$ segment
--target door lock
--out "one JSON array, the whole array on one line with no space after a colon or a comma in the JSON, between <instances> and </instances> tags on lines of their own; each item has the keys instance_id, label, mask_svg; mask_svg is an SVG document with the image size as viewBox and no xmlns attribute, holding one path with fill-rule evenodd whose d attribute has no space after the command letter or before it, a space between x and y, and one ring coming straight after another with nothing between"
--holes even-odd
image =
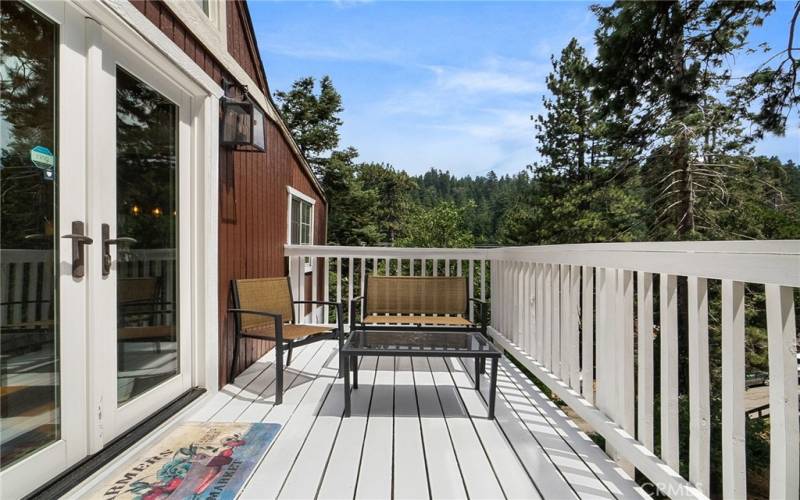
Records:
<instances>
[{"instance_id":1,"label":"door lock","mask_svg":"<svg viewBox=\"0 0 800 500\"><path fill-rule=\"evenodd\" d=\"M84 234L84 223L81 221L72 221L72 233L61 237L72 240L72 274L73 278L83 278L85 274L85 256L84 245L93 244L93 239Z\"/></svg>"},{"instance_id":2,"label":"door lock","mask_svg":"<svg viewBox=\"0 0 800 500\"><path fill-rule=\"evenodd\" d=\"M110 226L104 223L101 226L103 249L103 257L102 274L104 277L110 275L111 263L112 259L111 254L111 245L128 244L133 244L138 243L136 239L129 237L120 237L112 239L110 237Z\"/></svg>"}]
</instances>

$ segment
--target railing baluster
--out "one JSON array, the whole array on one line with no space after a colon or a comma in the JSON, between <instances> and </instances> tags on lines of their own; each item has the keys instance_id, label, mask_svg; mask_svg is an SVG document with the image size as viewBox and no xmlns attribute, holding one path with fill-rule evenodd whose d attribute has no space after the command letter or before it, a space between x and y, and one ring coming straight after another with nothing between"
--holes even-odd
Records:
<instances>
[{"instance_id":1,"label":"railing baluster","mask_svg":"<svg viewBox=\"0 0 800 500\"><path fill-rule=\"evenodd\" d=\"M296 283L297 295L297 300L306 300L305 289L305 265L303 256L298 256L296 260L297 279ZM296 305L296 319L298 323L305 323L305 305Z\"/></svg>"},{"instance_id":2,"label":"railing baluster","mask_svg":"<svg viewBox=\"0 0 800 500\"><path fill-rule=\"evenodd\" d=\"M534 325L533 320L534 314L533 310L534 278L534 264L528 263L526 266L525 285L526 289L524 302L525 308L525 313L524 317L526 337L525 346L526 350L530 355L535 353L534 337L533 335Z\"/></svg>"},{"instance_id":3,"label":"railing baluster","mask_svg":"<svg viewBox=\"0 0 800 500\"><path fill-rule=\"evenodd\" d=\"M480 265L480 296L481 300L486 300L487 296L486 289L488 281L486 279L486 260L481 258Z\"/></svg>"},{"instance_id":4,"label":"railing baluster","mask_svg":"<svg viewBox=\"0 0 800 500\"><path fill-rule=\"evenodd\" d=\"M341 302L342 300L341 292L342 278L342 258L337 256L336 263L336 302Z\"/></svg>"},{"instance_id":5,"label":"railing baluster","mask_svg":"<svg viewBox=\"0 0 800 500\"><path fill-rule=\"evenodd\" d=\"M690 481L708 496L710 492L710 401L709 372L708 321L708 295L706 279L690 276L688 280L688 331L689 353L690 443L689 455Z\"/></svg>"},{"instance_id":6,"label":"railing baluster","mask_svg":"<svg viewBox=\"0 0 800 500\"><path fill-rule=\"evenodd\" d=\"M571 368L569 364L570 355L569 350L571 346L571 338L572 330L570 322L571 293L570 280L570 270L568 265L560 265L560 283L559 287L560 291L560 333L559 337L560 341L560 352L559 356L560 364L559 376L565 383L569 384L569 375Z\"/></svg>"},{"instance_id":7,"label":"railing baluster","mask_svg":"<svg viewBox=\"0 0 800 500\"><path fill-rule=\"evenodd\" d=\"M312 272L311 299L313 301L318 301L318 258L311 258ZM315 304L311 305L312 315L311 319L312 323L319 323L319 307Z\"/></svg>"},{"instance_id":8,"label":"railing baluster","mask_svg":"<svg viewBox=\"0 0 800 500\"><path fill-rule=\"evenodd\" d=\"M597 268L596 282L596 339L595 343L596 349L596 396L595 403L598 408L602 410L606 409L606 395L609 389L607 386L608 382L606 374L606 366L608 361L607 354L608 343L606 333L608 328L607 319L607 273L605 268Z\"/></svg>"},{"instance_id":9,"label":"railing baluster","mask_svg":"<svg viewBox=\"0 0 800 500\"><path fill-rule=\"evenodd\" d=\"M619 349L616 358L619 393L619 424L631 435L635 435L635 395L634 330L633 309L634 305L633 294L633 272L626 270L618 270L618 292L619 302L617 303L616 314L622 327L617 330L616 336L620 338ZM624 460L620 463L629 475L633 475L634 471L628 461Z\"/></svg>"},{"instance_id":10,"label":"railing baluster","mask_svg":"<svg viewBox=\"0 0 800 500\"><path fill-rule=\"evenodd\" d=\"M594 268L584 265L582 279L582 306L581 310L582 318L581 324L582 342L582 358L581 375L582 381L581 392L583 396L590 404L594 404L594 309L593 305L594 295Z\"/></svg>"},{"instance_id":11,"label":"railing baluster","mask_svg":"<svg viewBox=\"0 0 800 500\"><path fill-rule=\"evenodd\" d=\"M666 274L660 274L660 359L661 411L660 415L661 429L661 447L662 459L673 469L678 470L680 464L679 459L678 383L678 348L677 325L677 276Z\"/></svg>"},{"instance_id":12,"label":"railing baluster","mask_svg":"<svg viewBox=\"0 0 800 500\"><path fill-rule=\"evenodd\" d=\"M571 266L570 271L570 305L569 309L570 323L570 346L568 351L570 371L570 385L575 391L580 391L580 334L579 330L580 322L580 274L580 266Z\"/></svg>"},{"instance_id":13,"label":"railing baluster","mask_svg":"<svg viewBox=\"0 0 800 500\"><path fill-rule=\"evenodd\" d=\"M543 292L543 346L541 362L547 369L552 371L552 367L551 363L552 359L551 344L553 323L552 318L552 266L549 264L544 264L544 273L542 285Z\"/></svg>"},{"instance_id":14,"label":"railing baluster","mask_svg":"<svg viewBox=\"0 0 800 500\"><path fill-rule=\"evenodd\" d=\"M637 272L637 309L638 333L637 337L638 359L638 439L650 451L654 451L654 375L653 322L653 300L652 273Z\"/></svg>"},{"instance_id":15,"label":"railing baluster","mask_svg":"<svg viewBox=\"0 0 800 500\"><path fill-rule=\"evenodd\" d=\"M800 433L798 425L798 373L796 352L797 340L796 321L792 288L769 284L766 287L766 299L769 361L770 445L770 497L797 500L800 489L798 474L800 467Z\"/></svg>"},{"instance_id":16,"label":"railing baluster","mask_svg":"<svg viewBox=\"0 0 800 500\"><path fill-rule=\"evenodd\" d=\"M365 269L366 259L362 257L360 260L360 281L359 296L364 296L365 280L366 271ZM364 302L363 299L360 303L360 317L364 319ZM349 307L349 303L347 306Z\"/></svg>"},{"instance_id":17,"label":"railing baluster","mask_svg":"<svg viewBox=\"0 0 800 500\"><path fill-rule=\"evenodd\" d=\"M330 265L328 257L323 257L323 262L324 274L323 278L324 282L323 295L325 303L326 302L330 301L329 295L330 277ZM324 323L330 323L330 310L328 305L325 305L323 309L324 309Z\"/></svg>"},{"instance_id":18,"label":"railing baluster","mask_svg":"<svg viewBox=\"0 0 800 500\"><path fill-rule=\"evenodd\" d=\"M350 316L351 312L349 306L354 297L354 282L353 284L354 270L353 268L354 264L354 260L351 256L348 260L348 296L347 301L343 309L347 311L345 315L349 324L352 319Z\"/></svg>"},{"instance_id":19,"label":"railing baluster","mask_svg":"<svg viewBox=\"0 0 800 500\"><path fill-rule=\"evenodd\" d=\"M550 288L553 296L551 301L552 313L551 360L551 369L557 376L561 377L561 358L560 315L561 311L560 304L561 297L560 290L560 265L553 265L552 268Z\"/></svg>"},{"instance_id":20,"label":"railing baluster","mask_svg":"<svg viewBox=\"0 0 800 500\"><path fill-rule=\"evenodd\" d=\"M744 329L744 286L742 282L727 280L722 280L722 437L722 462L723 498L746 498L746 461L745 448L744 375L745 362L744 351L745 338Z\"/></svg>"}]
</instances>

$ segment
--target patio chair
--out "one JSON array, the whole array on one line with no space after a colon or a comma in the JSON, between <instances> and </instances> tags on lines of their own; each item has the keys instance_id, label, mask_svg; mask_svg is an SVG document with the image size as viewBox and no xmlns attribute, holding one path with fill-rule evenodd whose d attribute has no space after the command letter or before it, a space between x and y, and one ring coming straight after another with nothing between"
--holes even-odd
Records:
<instances>
[{"instance_id":1,"label":"patio chair","mask_svg":"<svg viewBox=\"0 0 800 500\"><path fill-rule=\"evenodd\" d=\"M275 405L281 404L283 391L283 352L287 351L286 366L290 366L293 348L326 339L338 339L340 353L344 341L342 303L318 301L293 300L290 281L288 277L245 279L232 281L233 308L228 310L235 318L235 336L234 351L229 380L233 382L238 359L240 339L247 338L275 341L276 393ZM328 325L296 324L295 306L307 304L335 306L337 327L332 328ZM338 377L342 377L342 369L340 365Z\"/></svg>"}]
</instances>

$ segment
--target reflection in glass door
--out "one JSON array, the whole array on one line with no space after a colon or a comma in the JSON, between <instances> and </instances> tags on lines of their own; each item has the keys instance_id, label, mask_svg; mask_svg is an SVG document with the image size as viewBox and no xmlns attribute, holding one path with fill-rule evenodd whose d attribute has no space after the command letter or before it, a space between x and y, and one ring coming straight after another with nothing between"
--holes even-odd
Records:
<instances>
[{"instance_id":1,"label":"reflection in glass door","mask_svg":"<svg viewBox=\"0 0 800 500\"><path fill-rule=\"evenodd\" d=\"M60 439L59 378L58 272L57 197L58 172L56 160L56 82L58 31L55 24L21 2L4 1L0 13L0 77L2 84L0 95L0 469L5 467Z\"/></svg>"},{"instance_id":2,"label":"reflection in glass door","mask_svg":"<svg viewBox=\"0 0 800 500\"><path fill-rule=\"evenodd\" d=\"M178 227L177 173L178 159L178 106L119 66L116 71L117 175L117 238L105 242L117 246L117 405L127 402L179 373L177 253ZM104 273L110 273L110 250L106 250L108 257Z\"/></svg>"}]
</instances>

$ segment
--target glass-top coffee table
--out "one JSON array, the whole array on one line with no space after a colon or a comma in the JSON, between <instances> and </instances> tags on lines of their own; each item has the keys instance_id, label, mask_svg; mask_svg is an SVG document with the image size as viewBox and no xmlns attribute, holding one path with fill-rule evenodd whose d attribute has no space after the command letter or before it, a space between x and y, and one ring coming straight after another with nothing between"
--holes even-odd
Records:
<instances>
[{"instance_id":1,"label":"glass-top coffee table","mask_svg":"<svg viewBox=\"0 0 800 500\"><path fill-rule=\"evenodd\" d=\"M357 360L359 356L411 356L434 357L475 358L475 389L480 390L480 372L488 357L491 361L490 384L490 395L488 413L489 420L494 418L497 373L497 366L501 353L479 332L448 332L420 329L408 330L399 329L395 331L356 330L351 333L341 352L341 361L344 367L345 416L349 418L351 410L350 396L351 390L350 378L352 369L352 389L358 389L358 365Z\"/></svg>"}]
</instances>

